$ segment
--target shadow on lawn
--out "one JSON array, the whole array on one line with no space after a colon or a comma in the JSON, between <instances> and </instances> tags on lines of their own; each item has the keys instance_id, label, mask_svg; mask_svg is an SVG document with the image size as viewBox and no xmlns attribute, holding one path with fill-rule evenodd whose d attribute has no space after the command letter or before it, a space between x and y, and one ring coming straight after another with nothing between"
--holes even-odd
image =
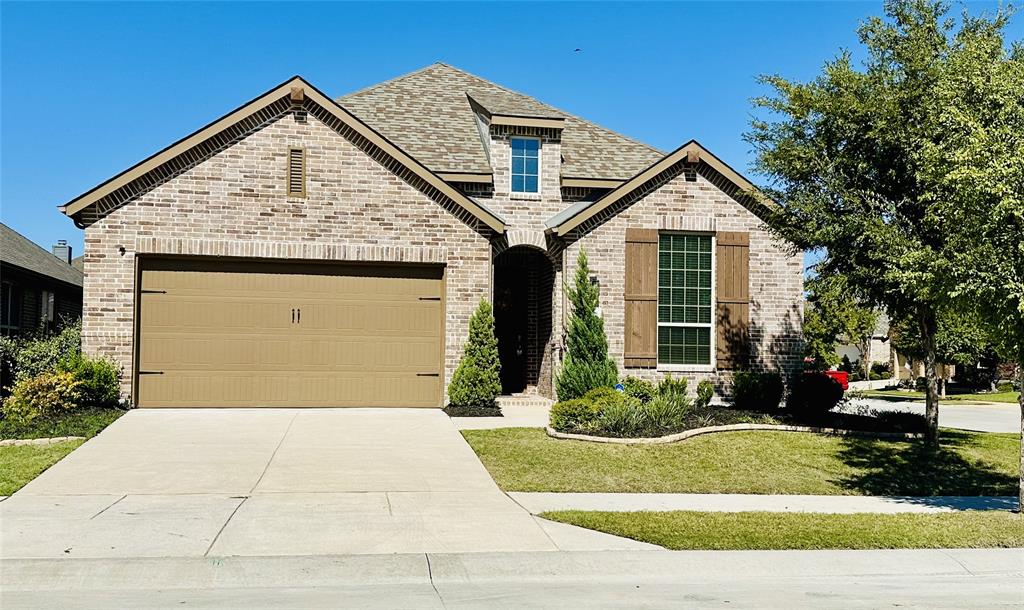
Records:
<instances>
[{"instance_id":1,"label":"shadow on lawn","mask_svg":"<svg viewBox=\"0 0 1024 610\"><path fill-rule=\"evenodd\" d=\"M954 448L971 446L977 437L958 431L942 430L939 448L932 448L923 441L885 442L869 439L843 438L839 458L859 472L838 481L841 486L867 495L924 496L1015 496L1018 490L1018 479L986 465L966 460Z\"/></svg>"}]
</instances>

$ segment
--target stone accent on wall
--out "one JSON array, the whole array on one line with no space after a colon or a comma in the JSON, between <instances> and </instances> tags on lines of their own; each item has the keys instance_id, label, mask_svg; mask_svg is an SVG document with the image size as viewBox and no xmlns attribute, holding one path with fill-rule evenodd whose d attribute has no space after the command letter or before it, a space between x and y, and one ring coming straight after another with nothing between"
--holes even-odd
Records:
<instances>
[{"instance_id":1,"label":"stone accent on wall","mask_svg":"<svg viewBox=\"0 0 1024 610\"><path fill-rule=\"evenodd\" d=\"M83 348L89 353L111 357L126 370L122 390L130 393L133 353L136 253L167 253L323 260L368 260L446 263L446 332L445 383L450 380L468 335L468 321L480 299L490 297L491 249L488 237L369 156L357 146L313 116L286 114L196 165L133 199L85 229L85 293L83 319ZM287 197L285 172L288 149L294 145L306 149L307 193L305 198Z\"/></svg>"}]
</instances>

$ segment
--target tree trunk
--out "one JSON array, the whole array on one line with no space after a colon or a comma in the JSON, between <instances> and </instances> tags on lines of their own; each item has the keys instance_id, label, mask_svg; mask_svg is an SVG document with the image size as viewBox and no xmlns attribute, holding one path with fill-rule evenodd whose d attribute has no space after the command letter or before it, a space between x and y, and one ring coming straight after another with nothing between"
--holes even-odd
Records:
<instances>
[{"instance_id":1,"label":"tree trunk","mask_svg":"<svg viewBox=\"0 0 1024 610\"><path fill-rule=\"evenodd\" d=\"M860 368L860 372L862 379L866 381L870 379L871 358L870 357L870 343L871 339L870 336L866 338L862 337L857 347L861 354L859 362Z\"/></svg>"},{"instance_id":2,"label":"tree trunk","mask_svg":"<svg viewBox=\"0 0 1024 610\"><path fill-rule=\"evenodd\" d=\"M918 317L921 334L924 357L924 375L926 382L925 390L926 398L926 411L925 415L927 424L926 439L930 445L938 445L938 419L939 399L937 383L936 350L935 334L938 325L934 311L921 310Z\"/></svg>"},{"instance_id":3,"label":"tree trunk","mask_svg":"<svg viewBox=\"0 0 1024 610\"><path fill-rule=\"evenodd\" d=\"M1018 400L1021 413L1021 434L1020 457L1020 475L1019 484L1018 513L1024 513L1024 353L1018 357L1018 367L1017 376L1021 391L1020 391Z\"/></svg>"}]
</instances>

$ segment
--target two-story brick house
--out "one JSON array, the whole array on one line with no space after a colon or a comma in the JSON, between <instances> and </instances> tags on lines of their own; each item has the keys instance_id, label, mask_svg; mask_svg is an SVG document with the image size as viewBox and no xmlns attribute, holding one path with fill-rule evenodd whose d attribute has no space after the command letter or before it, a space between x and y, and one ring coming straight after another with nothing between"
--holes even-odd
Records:
<instances>
[{"instance_id":1,"label":"two-story brick house","mask_svg":"<svg viewBox=\"0 0 1024 610\"><path fill-rule=\"evenodd\" d=\"M494 302L505 392L552 395L552 381L562 354L567 305L562 283L570 278L580 249L586 249L601 296L610 349L622 373L655 379L667 372L721 380L738 367L790 370L800 365L801 260L773 241L762 227L762 203L747 180L693 140L668 154L444 64L435 65L335 100L296 76L61 207L85 232L84 349L116 358L127 370L125 389L139 406L439 406L467 336L469 318L481 298Z\"/></svg>"}]
</instances>

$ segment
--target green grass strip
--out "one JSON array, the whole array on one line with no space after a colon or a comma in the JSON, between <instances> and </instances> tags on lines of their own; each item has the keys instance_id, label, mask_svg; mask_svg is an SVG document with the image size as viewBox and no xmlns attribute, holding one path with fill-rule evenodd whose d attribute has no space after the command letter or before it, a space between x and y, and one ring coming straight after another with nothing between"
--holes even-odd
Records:
<instances>
[{"instance_id":1,"label":"green grass strip","mask_svg":"<svg viewBox=\"0 0 1024 610\"><path fill-rule=\"evenodd\" d=\"M684 511L662 512L625 512L559 511L541 514L544 518L658 545L675 550L898 549L1024 547L1024 515L1000 511L969 511L953 513L913 514L837 514L749 512L729 513Z\"/></svg>"}]
</instances>

